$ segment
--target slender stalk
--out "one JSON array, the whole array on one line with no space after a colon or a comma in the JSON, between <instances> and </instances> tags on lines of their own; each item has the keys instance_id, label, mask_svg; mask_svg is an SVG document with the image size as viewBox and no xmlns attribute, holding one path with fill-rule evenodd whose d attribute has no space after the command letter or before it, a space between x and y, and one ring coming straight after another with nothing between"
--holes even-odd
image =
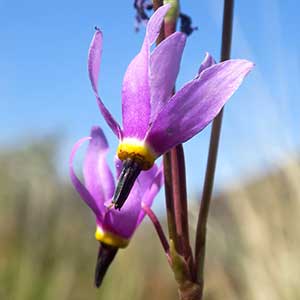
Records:
<instances>
[{"instance_id":1,"label":"slender stalk","mask_svg":"<svg viewBox=\"0 0 300 300\"><path fill-rule=\"evenodd\" d=\"M168 229L169 233L169 237L174 243L176 251L181 254L183 251L177 231L178 230L176 214L175 213L174 199L173 182L173 167L171 159L171 152L167 152L163 157L164 172L165 188L165 196L167 216ZM160 32L160 34L156 42L156 46L163 40L167 37L165 33L165 22ZM164 4L162 0L153 0L153 5L154 11ZM174 27L174 31L175 29L177 27ZM171 34L171 32L168 33ZM176 25L176 20L175 23Z\"/></svg>"},{"instance_id":2,"label":"slender stalk","mask_svg":"<svg viewBox=\"0 0 300 300\"><path fill-rule=\"evenodd\" d=\"M179 299L182 300L201 300L202 295L202 291L199 285L192 282L187 282L181 286L179 290Z\"/></svg>"},{"instance_id":3,"label":"slender stalk","mask_svg":"<svg viewBox=\"0 0 300 300\"><path fill-rule=\"evenodd\" d=\"M221 126L223 114L222 110L219 115L215 118L212 127L207 165L202 196L199 214L196 235L195 261L197 269L197 281L203 286L203 279L206 242L206 228L210 205L213 186L214 177L217 157L218 148Z\"/></svg>"},{"instance_id":4,"label":"slender stalk","mask_svg":"<svg viewBox=\"0 0 300 300\"><path fill-rule=\"evenodd\" d=\"M163 248L165 252L169 259L170 259L169 248L170 248L167 240L160 223L151 208L144 204L142 208L143 208L144 212L145 212L152 222L155 228L161 242Z\"/></svg>"},{"instance_id":5,"label":"slender stalk","mask_svg":"<svg viewBox=\"0 0 300 300\"><path fill-rule=\"evenodd\" d=\"M171 245L174 245L175 252L171 255L173 272L178 283L178 288L180 299L185 300L198 300L201 291L200 286L190 280L193 280L194 268L192 251L190 246L188 224L186 180L184 155L183 146L179 145L163 156L165 185L165 192L167 215L169 235ZM172 34L176 29L176 25L178 14L179 1L174 1L173 11L170 15L166 17L164 25L164 32L160 34L157 43ZM153 0L154 8L158 8L158 4L162 2Z\"/></svg>"},{"instance_id":6,"label":"slender stalk","mask_svg":"<svg viewBox=\"0 0 300 300\"><path fill-rule=\"evenodd\" d=\"M176 222L175 212L174 207L174 202L172 186L172 175L171 156L170 151L163 156L164 175L165 191L165 197L167 216L167 222L168 226L169 238L174 242L175 248L178 252L179 250L179 241L177 233Z\"/></svg>"},{"instance_id":7,"label":"slender stalk","mask_svg":"<svg viewBox=\"0 0 300 300\"><path fill-rule=\"evenodd\" d=\"M223 115L223 108L213 122L210 140L209 151L204 184L199 214L196 234L195 257L195 261L197 265L197 281L203 286L204 261L205 257L206 237L206 228L214 181L220 135ZM234 0L224 0L223 26L221 56L221 61L229 59L230 55L232 35L233 14Z\"/></svg>"},{"instance_id":8,"label":"slender stalk","mask_svg":"<svg viewBox=\"0 0 300 300\"><path fill-rule=\"evenodd\" d=\"M174 201L174 206L176 225L177 233L179 238L180 248L185 259L189 264L191 269L193 269L193 258L192 251L190 245L189 235L188 216L187 199L186 180L185 163L183 145L179 145L175 148L170 151L171 156L172 176L173 197Z\"/></svg>"},{"instance_id":9,"label":"slender stalk","mask_svg":"<svg viewBox=\"0 0 300 300\"><path fill-rule=\"evenodd\" d=\"M153 0L153 8L155 12L159 7L163 5L163 0Z\"/></svg>"},{"instance_id":10,"label":"slender stalk","mask_svg":"<svg viewBox=\"0 0 300 300\"><path fill-rule=\"evenodd\" d=\"M162 26L160 33L157 39L156 44L157 46L163 39L164 41L165 36L164 31L164 26ZM153 10L156 11L159 7L163 5L163 0L153 0Z\"/></svg>"},{"instance_id":11,"label":"slender stalk","mask_svg":"<svg viewBox=\"0 0 300 300\"><path fill-rule=\"evenodd\" d=\"M192 270L193 260L192 251L190 246L188 224L187 201L186 182L185 165L183 145L179 145L170 151L170 164L172 184L172 189L174 208L176 228L176 233L178 241L176 249L178 253L182 255L189 264ZM169 1L172 5L171 11L170 15L167 15L165 20L164 29L165 38L175 32L178 14L179 1ZM174 91L175 93L175 86Z\"/></svg>"}]
</instances>

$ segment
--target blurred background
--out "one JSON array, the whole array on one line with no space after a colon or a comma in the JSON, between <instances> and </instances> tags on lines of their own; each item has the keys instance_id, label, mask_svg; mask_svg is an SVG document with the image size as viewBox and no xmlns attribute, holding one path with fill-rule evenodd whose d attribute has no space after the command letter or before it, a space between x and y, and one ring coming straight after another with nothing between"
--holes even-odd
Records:
<instances>
[{"instance_id":1,"label":"blurred background","mask_svg":"<svg viewBox=\"0 0 300 300\"><path fill-rule=\"evenodd\" d=\"M87 51L96 25L104 31L104 45L99 86L101 97L116 118L121 121L120 93L123 75L129 62L139 50L144 36L144 27L138 33L134 32L134 16L133 1L91 1L87 4L79 1L52 2L0 0L0 35L1 39L0 74L1 133L0 140L0 299L17 300L56 299L177 299L176 286L165 257L151 224L146 220L138 230L126 251L119 252L100 290L93 289L93 275L98 246L94 238L94 218L70 184L68 176L68 158L72 145L80 138L89 134L90 126L97 124L103 127L111 146L110 158L111 166L117 142L100 116L87 76ZM300 295L300 234L297 226L300 210L300 123L298 117L300 113L298 84L300 74L298 1L236 1L233 34L232 57L252 60L257 65L226 106L216 176L216 185L208 227L208 246L206 266L205 299L279 299L299 299ZM210 52L218 61L220 49L223 1L181 0L182 12L192 17L193 25L199 28L188 39L177 84L178 88L194 76L206 51ZM188 180L191 236L194 235L206 161L210 127L185 144ZM163 192L156 199L154 208L163 223L165 218ZM84 148L78 155L76 168L79 175Z\"/></svg>"}]
</instances>

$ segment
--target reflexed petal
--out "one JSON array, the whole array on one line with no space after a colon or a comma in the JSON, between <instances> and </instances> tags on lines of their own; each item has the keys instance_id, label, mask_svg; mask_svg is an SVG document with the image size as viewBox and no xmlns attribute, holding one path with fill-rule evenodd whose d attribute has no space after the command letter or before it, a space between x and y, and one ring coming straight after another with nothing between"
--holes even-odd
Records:
<instances>
[{"instance_id":1,"label":"reflexed petal","mask_svg":"<svg viewBox=\"0 0 300 300\"><path fill-rule=\"evenodd\" d=\"M202 73L201 72L215 64L216 64L216 63L213 57L207 52L203 61L200 66L199 71L198 69L198 74Z\"/></svg>"},{"instance_id":2,"label":"reflexed petal","mask_svg":"<svg viewBox=\"0 0 300 300\"><path fill-rule=\"evenodd\" d=\"M142 171L139 176L137 180L139 182L139 186L140 192L142 194L143 198L146 192L152 184L154 179L158 172L158 167L155 163L152 168L146 171Z\"/></svg>"},{"instance_id":3,"label":"reflexed petal","mask_svg":"<svg viewBox=\"0 0 300 300\"><path fill-rule=\"evenodd\" d=\"M103 34L100 30L96 29L96 31L91 42L88 55L88 68L89 76L93 90L97 95L98 93L98 80L100 69L101 60L102 54Z\"/></svg>"},{"instance_id":4,"label":"reflexed petal","mask_svg":"<svg viewBox=\"0 0 300 300\"><path fill-rule=\"evenodd\" d=\"M125 238L130 238L139 223L138 222L139 217L142 210L141 205L142 200L146 196L145 194L150 188L157 173L157 167L155 164L150 170L146 171L142 171L134 185L131 191L127 200L124 205L120 211L113 209L108 210L107 215L106 213L104 224L105 228ZM151 202L147 200L151 205L153 198Z\"/></svg>"},{"instance_id":5,"label":"reflexed petal","mask_svg":"<svg viewBox=\"0 0 300 300\"><path fill-rule=\"evenodd\" d=\"M150 48L157 38L159 34L162 22L165 15L170 7L170 5L165 5L158 9L149 20L144 41L140 52L131 62L128 67L124 77L122 91L122 106L123 128L124 136L128 136L143 139L148 128L150 113L150 94L149 71Z\"/></svg>"},{"instance_id":6,"label":"reflexed petal","mask_svg":"<svg viewBox=\"0 0 300 300\"><path fill-rule=\"evenodd\" d=\"M156 40L160 32L161 26L164 18L171 6L170 4L165 4L157 9L155 12L151 17L147 25L146 34L150 44L152 45Z\"/></svg>"},{"instance_id":7,"label":"reflexed petal","mask_svg":"<svg viewBox=\"0 0 300 300\"><path fill-rule=\"evenodd\" d=\"M151 97L151 113L150 122L153 120L162 107L167 101L171 96L179 70L182 55L186 40L186 35L180 32L176 32L163 41L156 47L151 55L150 60L150 75Z\"/></svg>"},{"instance_id":8,"label":"reflexed petal","mask_svg":"<svg viewBox=\"0 0 300 300\"><path fill-rule=\"evenodd\" d=\"M98 207L104 212L104 202L110 199L113 195L115 186L113 176L106 161L107 151L109 150L107 141L100 127L93 127L91 131L91 139L86 152L83 169L84 178L86 187L97 202Z\"/></svg>"},{"instance_id":9,"label":"reflexed petal","mask_svg":"<svg viewBox=\"0 0 300 300\"><path fill-rule=\"evenodd\" d=\"M104 105L99 95L97 86L98 84L98 79L100 68L101 59L102 51L102 43L103 39L102 32L97 28L91 43L88 55L88 71L91 84L97 100L97 103L101 112L107 123L118 138L122 138L122 131L118 123L114 119L110 113Z\"/></svg>"},{"instance_id":10,"label":"reflexed petal","mask_svg":"<svg viewBox=\"0 0 300 300\"><path fill-rule=\"evenodd\" d=\"M211 67L205 70L195 79L187 84L172 97L157 116L147 135L146 140L153 148L156 153L162 154L175 146L188 140L204 128L219 112L225 103L241 84L243 79L253 67L253 63L246 60L229 60Z\"/></svg>"},{"instance_id":11,"label":"reflexed petal","mask_svg":"<svg viewBox=\"0 0 300 300\"><path fill-rule=\"evenodd\" d=\"M76 190L80 195L81 197L93 211L98 218L102 219L101 216L101 212L98 206L96 201L90 193L86 188L81 182L76 175L73 166L73 161L77 151L82 144L86 141L91 139L91 137L86 137L81 139L76 143L75 144L72 149L69 161L69 172L72 183L74 186Z\"/></svg>"}]
</instances>

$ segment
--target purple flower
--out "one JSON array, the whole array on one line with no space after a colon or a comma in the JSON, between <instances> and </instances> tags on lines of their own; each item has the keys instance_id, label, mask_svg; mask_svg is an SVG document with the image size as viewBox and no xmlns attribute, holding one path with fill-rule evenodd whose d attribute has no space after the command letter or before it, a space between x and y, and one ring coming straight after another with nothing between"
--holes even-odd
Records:
<instances>
[{"instance_id":1,"label":"purple flower","mask_svg":"<svg viewBox=\"0 0 300 300\"><path fill-rule=\"evenodd\" d=\"M115 255L118 248L123 248L127 246L132 235L145 216L144 210L142 208L142 201L146 206L151 206L154 198L157 194L162 184L162 169L155 165L149 170L140 174L133 187L126 203L121 211L110 209L108 206L111 202L115 188L115 182L111 171L106 161L106 157L108 150L108 143L102 131L99 127L93 127L91 131L91 136L80 139L74 146L70 158L70 174L71 180L75 188L82 198L95 214L97 226L95 237L101 244L98 261L98 273L96 272L99 287L99 277L102 279L111 261ZM73 160L77 150L86 140L90 140L85 157L83 167L84 184L83 185L76 175L73 168ZM117 157L115 162L117 177L122 169L122 163Z\"/></svg>"},{"instance_id":2,"label":"purple flower","mask_svg":"<svg viewBox=\"0 0 300 300\"><path fill-rule=\"evenodd\" d=\"M198 133L214 119L226 102L238 88L247 74L253 68L253 63L246 60L237 59L215 64L213 58L207 54L195 78L186 84L172 96L172 92L179 69L182 54L186 40L186 34L175 32L163 41L151 52L151 47L155 42L159 34L164 17L171 6L167 4L159 8L153 15L148 22L144 41L141 50L129 65L125 74L122 89L122 106L123 128L116 122L104 105L99 95L97 86L102 48L102 32L97 30L91 43L88 59L88 67L90 80L100 109L107 123L120 140L117 152L118 157L123 161L124 165L114 197L115 208L120 208L126 199L134 182L140 171L150 169L157 158L175 146L188 140Z\"/></svg>"}]
</instances>

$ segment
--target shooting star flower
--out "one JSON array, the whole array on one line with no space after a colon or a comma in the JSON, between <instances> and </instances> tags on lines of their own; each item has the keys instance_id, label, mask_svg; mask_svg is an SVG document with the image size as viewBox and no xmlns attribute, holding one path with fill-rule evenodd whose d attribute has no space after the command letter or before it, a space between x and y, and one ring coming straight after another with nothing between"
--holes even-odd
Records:
<instances>
[{"instance_id":1,"label":"shooting star flower","mask_svg":"<svg viewBox=\"0 0 300 300\"><path fill-rule=\"evenodd\" d=\"M91 131L91 136L80 139L74 146L70 158L70 174L71 180L75 188L81 197L95 214L97 227L95 235L96 239L100 242L100 245L95 276L95 283L98 288L108 268L119 248L123 248L127 246L129 241L136 229L142 221L145 215L142 205L151 206L154 198L157 194L163 182L162 177L162 169L155 165L149 170L140 174L135 183L132 189L128 200L121 211L108 208L115 189L115 182L111 171L106 161L106 157L108 150L108 143L102 131L99 127L93 127ZM79 180L74 171L73 166L74 157L79 147L88 140L89 143L85 157L83 167L84 184ZM122 164L120 160L116 158L115 163L117 174L121 172Z\"/></svg>"},{"instance_id":2,"label":"shooting star flower","mask_svg":"<svg viewBox=\"0 0 300 300\"><path fill-rule=\"evenodd\" d=\"M211 56L207 55L194 79L186 84L172 96L175 81L179 70L182 53L186 42L186 34L175 32L164 40L151 52L151 47L155 42L158 36L165 16L171 6L167 4L161 7L153 14L148 23L144 40L141 50L129 65L124 77L122 92L122 108L123 130L111 115L104 105L99 95L97 86L102 49L102 32L97 29L90 46L88 58L88 68L90 80L100 109L106 121L120 141L117 152L119 159L123 161L123 167L113 199L114 207L120 209L126 200L135 181L141 170L147 170L151 168L157 158L175 146L188 140L198 133L214 119L226 102L238 88L247 74L253 67L253 63L243 59L230 60L216 64Z\"/></svg>"}]
</instances>

